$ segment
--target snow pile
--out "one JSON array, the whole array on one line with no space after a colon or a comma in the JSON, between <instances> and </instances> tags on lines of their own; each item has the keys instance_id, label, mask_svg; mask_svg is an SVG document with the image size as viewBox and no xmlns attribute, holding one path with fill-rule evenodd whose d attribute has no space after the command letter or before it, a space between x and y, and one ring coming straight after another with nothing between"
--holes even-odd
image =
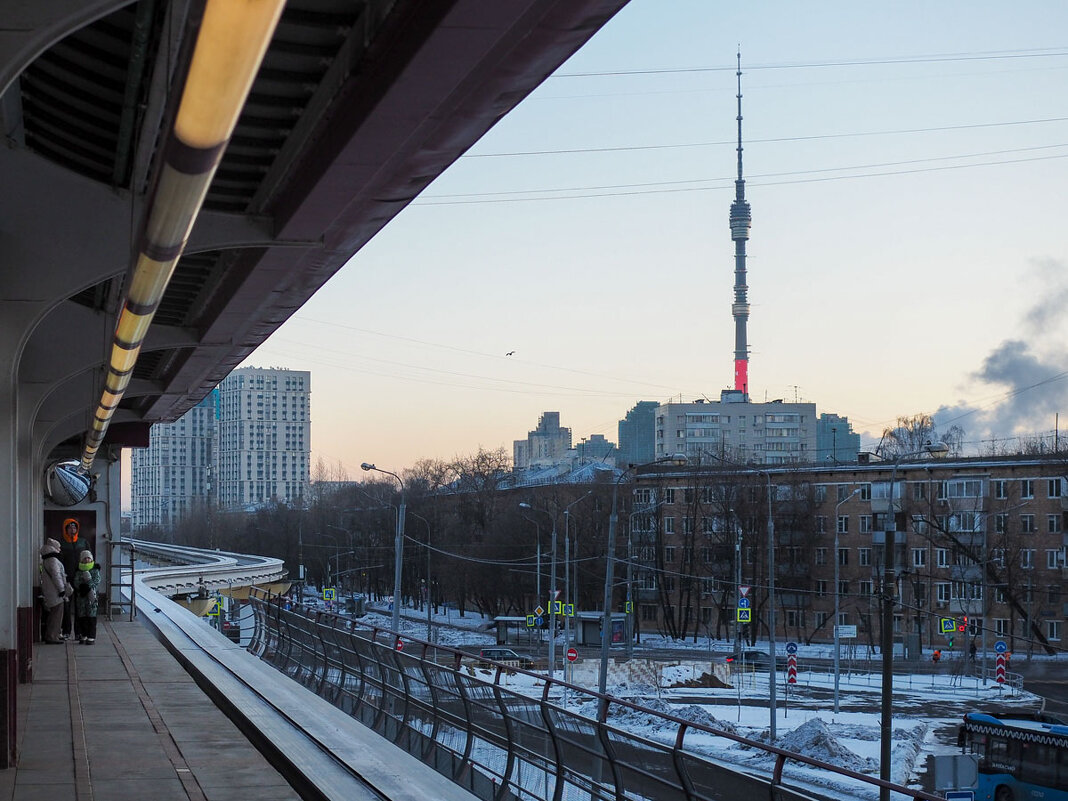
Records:
<instances>
[{"instance_id":1,"label":"snow pile","mask_svg":"<svg viewBox=\"0 0 1068 801\"><path fill-rule=\"evenodd\" d=\"M644 699L641 704L647 711L641 711L619 705L610 705L608 713L608 723L613 726L633 731L646 730L650 727L660 730L669 729L674 732L675 725L668 721L663 720L662 715L668 715L721 732L736 734L738 730L734 724L715 718L708 710L707 706L693 705L679 706L665 702L659 699Z\"/></svg>"},{"instance_id":2,"label":"snow pile","mask_svg":"<svg viewBox=\"0 0 1068 801\"><path fill-rule=\"evenodd\" d=\"M874 772L879 768L876 760L861 757L842 744L821 718L813 718L775 741L777 747L857 772L866 773ZM762 754L754 758L758 760L774 759L773 755ZM766 734L760 738L766 741Z\"/></svg>"}]
</instances>

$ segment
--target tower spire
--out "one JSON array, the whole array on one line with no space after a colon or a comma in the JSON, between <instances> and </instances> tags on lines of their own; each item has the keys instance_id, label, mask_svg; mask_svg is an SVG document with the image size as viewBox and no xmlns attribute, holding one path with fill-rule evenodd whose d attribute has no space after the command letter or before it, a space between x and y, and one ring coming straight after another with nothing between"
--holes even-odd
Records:
<instances>
[{"instance_id":1,"label":"tower spire","mask_svg":"<svg viewBox=\"0 0 1068 801\"><path fill-rule=\"evenodd\" d=\"M732 312L735 322L735 352L734 356L735 376L734 389L749 397L747 327L749 312L746 279L746 243L751 225L750 205L745 199L742 156L742 104L740 54L740 49L737 55L737 126L738 130L736 196L730 208L730 226L732 239L735 244L735 280Z\"/></svg>"}]
</instances>

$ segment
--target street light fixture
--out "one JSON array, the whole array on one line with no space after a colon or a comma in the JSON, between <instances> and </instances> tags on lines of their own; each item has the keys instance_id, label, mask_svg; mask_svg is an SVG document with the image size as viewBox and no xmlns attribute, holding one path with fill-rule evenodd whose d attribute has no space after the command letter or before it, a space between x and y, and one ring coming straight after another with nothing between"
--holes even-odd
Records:
<instances>
[{"instance_id":1,"label":"street light fixture","mask_svg":"<svg viewBox=\"0 0 1068 801\"><path fill-rule=\"evenodd\" d=\"M834 521L835 528L834 545L834 616L833 625L834 647L834 698L833 711L836 716L839 712L840 644L839 624L840 606L839 579L840 564L838 558L839 540L838 512L841 506L861 492L859 486L850 494L836 503Z\"/></svg>"},{"instance_id":2,"label":"street light fixture","mask_svg":"<svg viewBox=\"0 0 1068 801\"><path fill-rule=\"evenodd\" d=\"M928 443L922 449L897 455L894 460L888 490L888 504L885 522L884 555L884 571L882 593L882 629L881 633L882 663L881 710L880 727L880 778L888 783L891 779L892 717L893 687L893 626L894 588L896 581L894 546L896 523L894 496L897 470L903 459L921 455L944 456L949 450L945 443ZM890 801L890 787L880 786L880 801Z\"/></svg>"},{"instance_id":3,"label":"street light fixture","mask_svg":"<svg viewBox=\"0 0 1068 801\"><path fill-rule=\"evenodd\" d=\"M557 532L555 516L543 509L539 509L526 502L520 502L519 507L527 510L540 512L549 516L552 523L551 546L550 599L549 601L550 623L548 650L548 678L550 682L554 679L555 655L555 641L556 629L555 614L557 596L556 577Z\"/></svg>"},{"instance_id":4,"label":"street light fixture","mask_svg":"<svg viewBox=\"0 0 1068 801\"><path fill-rule=\"evenodd\" d=\"M405 488L402 479L395 473L378 468L374 464L365 462L361 464L361 469L365 471L376 471L393 477L398 483L400 490L400 499L397 518L395 541L395 564L393 594L392 627L394 634L399 640L400 634L400 614L403 541L406 509Z\"/></svg>"}]
</instances>

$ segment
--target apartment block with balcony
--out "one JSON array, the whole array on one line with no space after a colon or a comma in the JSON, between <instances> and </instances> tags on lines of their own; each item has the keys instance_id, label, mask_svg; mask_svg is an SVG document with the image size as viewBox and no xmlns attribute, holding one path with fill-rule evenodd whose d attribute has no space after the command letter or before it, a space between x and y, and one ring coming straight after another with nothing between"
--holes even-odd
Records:
<instances>
[{"instance_id":1,"label":"apartment block with balcony","mask_svg":"<svg viewBox=\"0 0 1068 801\"><path fill-rule=\"evenodd\" d=\"M769 563L767 545L769 507L774 525L777 632L780 638L831 642L834 624L857 627L857 643L879 643L886 531L894 521L894 636L916 648L948 647L941 620L967 621L967 636L956 634L955 647L966 648L970 639L1005 640L1010 648L1059 649L1068 612L1068 597L1063 596L1068 510L1068 459L1004 458L906 459L896 466L888 461L865 464L750 467L707 464L639 475L634 486L633 510L642 510L634 522L633 538L639 543L637 593L642 629L668 630L684 621L699 620L700 635L734 637L737 584L748 585L759 637L766 638ZM835 595L840 613L834 621Z\"/></svg>"},{"instance_id":2,"label":"apartment block with balcony","mask_svg":"<svg viewBox=\"0 0 1068 801\"><path fill-rule=\"evenodd\" d=\"M725 459L735 463L775 465L808 463L816 457L816 406L811 403L787 403L780 401L765 403L750 403L742 392L724 391L719 402L700 400L689 403L668 403L657 406L654 422L654 450L656 459L682 453L692 460L701 460L710 463Z\"/></svg>"}]
</instances>

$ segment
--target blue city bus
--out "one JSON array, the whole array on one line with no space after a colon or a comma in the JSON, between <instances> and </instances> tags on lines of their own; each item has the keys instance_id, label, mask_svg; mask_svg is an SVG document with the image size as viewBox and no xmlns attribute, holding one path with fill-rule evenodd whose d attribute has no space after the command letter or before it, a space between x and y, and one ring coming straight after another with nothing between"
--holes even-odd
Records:
<instances>
[{"instance_id":1,"label":"blue city bus","mask_svg":"<svg viewBox=\"0 0 1068 801\"><path fill-rule=\"evenodd\" d=\"M975 801L1022 801L1033 799L1048 801L1068 801L1068 726L1049 716L1024 712L1010 712L1003 714L967 713L959 731L959 745L968 753L978 758L978 779L973 789Z\"/></svg>"}]
</instances>

